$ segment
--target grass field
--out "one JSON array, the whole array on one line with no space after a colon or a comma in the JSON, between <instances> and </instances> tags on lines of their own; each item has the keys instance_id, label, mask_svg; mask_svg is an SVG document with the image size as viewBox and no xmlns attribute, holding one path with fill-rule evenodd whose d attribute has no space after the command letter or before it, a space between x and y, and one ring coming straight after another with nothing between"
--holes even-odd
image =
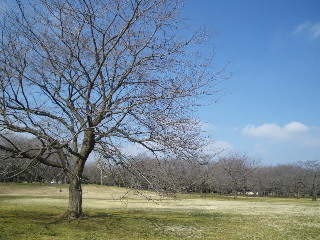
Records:
<instances>
[{"instance_id":1,"label":"grass field","mask_svg":"<svg viewBox=\"0 0 320 240\"><path fill-rule=\"evenodd\" d=\"M237 200L227 197L222 197L190 195L182 195L174 199L169 198L160 200L158 196L151 192L143 193L155 200L149 200L138 193L121 188L90 185L83 187L83 204L84 212L89 216L73 221L63 220L61 217L66 210L68 198L68 185L21 184L0 183L0 240L11 239L75 239L79 240L86 239L261 239L265 240L282 239L295 240L320 239L320 202L313 202L309 199L259 198L241 198Z\"/></svg>"}]
</instances>

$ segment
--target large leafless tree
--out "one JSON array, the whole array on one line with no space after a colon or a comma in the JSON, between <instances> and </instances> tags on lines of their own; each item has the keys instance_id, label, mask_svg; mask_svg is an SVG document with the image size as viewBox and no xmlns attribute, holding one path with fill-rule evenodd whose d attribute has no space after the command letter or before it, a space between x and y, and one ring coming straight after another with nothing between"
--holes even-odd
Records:
<instances>
[{"instance_id":1,"label":"large leafless tree","mask_svg":"<svg viewBox=\"0 0 320 240\"><path fill-rule=\"evenodd\" d=\"M208 42L206 31L196 31L191 34L184 29L179 17L181 1L177 0L49 0L18 1L5 5L1 21L0 76L0 133L1 141L0 148L12 156L16 156L62 169L70 183L68 217L78 218L82 213L82 199L81 180L84 167L90 154L95 150L103 152L104 156L118 164L125 164L126 158L122 150L127 143L139 144L154 153L162 151L186 157L200 147L198 123L191 117L190 112L197 103L197 97L216 92L215 84L221 73L214 74L209 61L197 51L197 45ZM37 147L30 150L22 149L9 137L20 134L38 142Z\"/></svg>"}]
</instances>

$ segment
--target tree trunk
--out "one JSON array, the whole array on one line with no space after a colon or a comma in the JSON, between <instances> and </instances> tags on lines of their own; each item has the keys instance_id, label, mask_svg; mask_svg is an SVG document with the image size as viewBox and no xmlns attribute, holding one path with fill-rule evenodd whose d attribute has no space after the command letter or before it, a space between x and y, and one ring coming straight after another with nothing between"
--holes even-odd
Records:
<instances>
[{"instance_id":1,"label":"tree trunk","mask_svg":"<svg viewBox=\"0 0 320 240\"><path fill-rule=\"evenodd\" d=\"M237 199L238 195L237 191L235 189L234 191L234 199Z\"/></svg>"},{"instance_id":2,"label":"tree trunk","mask_svg":"<svg viewBox=\"0 0 320 240\"><path fill-rule=\"evenodd\" d=\"M314 183L312 190L312 201L316 201L317 199L317 193L316 188Z\"/></svg>"},{"instance_id":3,"label":"tree trunk","mask_svg":"<svg viewBox=\"0 0 320 240\"><path fill-rule=\"evenodd\" d=\"M69 192L69 202L67 214L67 217L72 219L75 218L79 218L82 214L82 195L81 180L79 179L73 179L70 181Z\"/></svg>"},{"instance_id":4,"label":"tree trunk","mask_svg":"<svg viewBox=\"0 0 320 240\"><path fill-rule=\"evenodd\" d=\"M100 173L100 185L103 185L103 171L101 166Z\"/></svg>"},{"instance_id":5,"label":"tree trunk","mask_svg":"<svg viewBox=\"0 0 320 240\"><path fill-rule=\"evenodd\" d=\"M314 193L312 196L312 201L317 201L317 195Z\"/></svg>"},{"instance_id":6,"label":"tree trunk","mask_svg":"<svg viewBox=\"0 0 320 240\"><path fill-rule=\"evenodd\" d=\"M317 175L315 174L313 179L312 188L312 201L316 201L317 199L317 192L316 183Z\"/></svg>"}]
</instances>

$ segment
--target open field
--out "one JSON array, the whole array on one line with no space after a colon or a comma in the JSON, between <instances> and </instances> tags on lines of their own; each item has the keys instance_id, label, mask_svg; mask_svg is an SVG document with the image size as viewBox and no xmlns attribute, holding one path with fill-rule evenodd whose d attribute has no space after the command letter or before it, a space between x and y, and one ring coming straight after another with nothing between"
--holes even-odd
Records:
<instances>
[{"instance_id":1,"label":"open field","mask_svg":"<svg viewBox=\"0 0 320 240\"><path fill-rule=\"evenodd\" d=\"M88 185L83 187L83 205L84 211L89 217L73 221L62 220L60 217L66 209L68 198L68 185L15 184L7 183L0 183L0 239L75 239L79 240L84 239L272 239L320 239L320 202L313 202L309 199L259 198L241 198L237 200L227 197L217 197L209 196L201 197L197 195L182 195L175 199L168 198L160 200L153 192L145 192L146 196L153 197L154 201L148 200L135 192L120 188Z\"/></svg>"}]
</instances>

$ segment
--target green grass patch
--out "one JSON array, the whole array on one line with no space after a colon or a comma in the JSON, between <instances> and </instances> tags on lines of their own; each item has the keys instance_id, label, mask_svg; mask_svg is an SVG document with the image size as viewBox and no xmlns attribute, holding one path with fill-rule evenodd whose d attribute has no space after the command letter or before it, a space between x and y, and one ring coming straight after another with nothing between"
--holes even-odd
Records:
<instances>
[{"instance_id":1,"label":"green grass patch","mask_svg":"<svg viewBox=\"0 0 320 240\"><path fill-rule=\"evenodd\" d=\"M320 239L320 202L313 202L302 199L290 199L244 198L237 200L209 197L204 198L184 195L176 200L165 200L156 204L134 194L126 199L123 205L120 200L112 198L117 198L123 194L127 193L127 189L91 186L83 187L88 197L84 199L84 211L87 217L72 221L61 218L67 206L67 195L56 196L60 189L58 185L51 186L27 185L6 185L0 184L0 239L75 239L79 240L90 239L211 239L289 239ZM33 190L28 194L23 194L27 190Z\"/></svg>"}]
</instances>

